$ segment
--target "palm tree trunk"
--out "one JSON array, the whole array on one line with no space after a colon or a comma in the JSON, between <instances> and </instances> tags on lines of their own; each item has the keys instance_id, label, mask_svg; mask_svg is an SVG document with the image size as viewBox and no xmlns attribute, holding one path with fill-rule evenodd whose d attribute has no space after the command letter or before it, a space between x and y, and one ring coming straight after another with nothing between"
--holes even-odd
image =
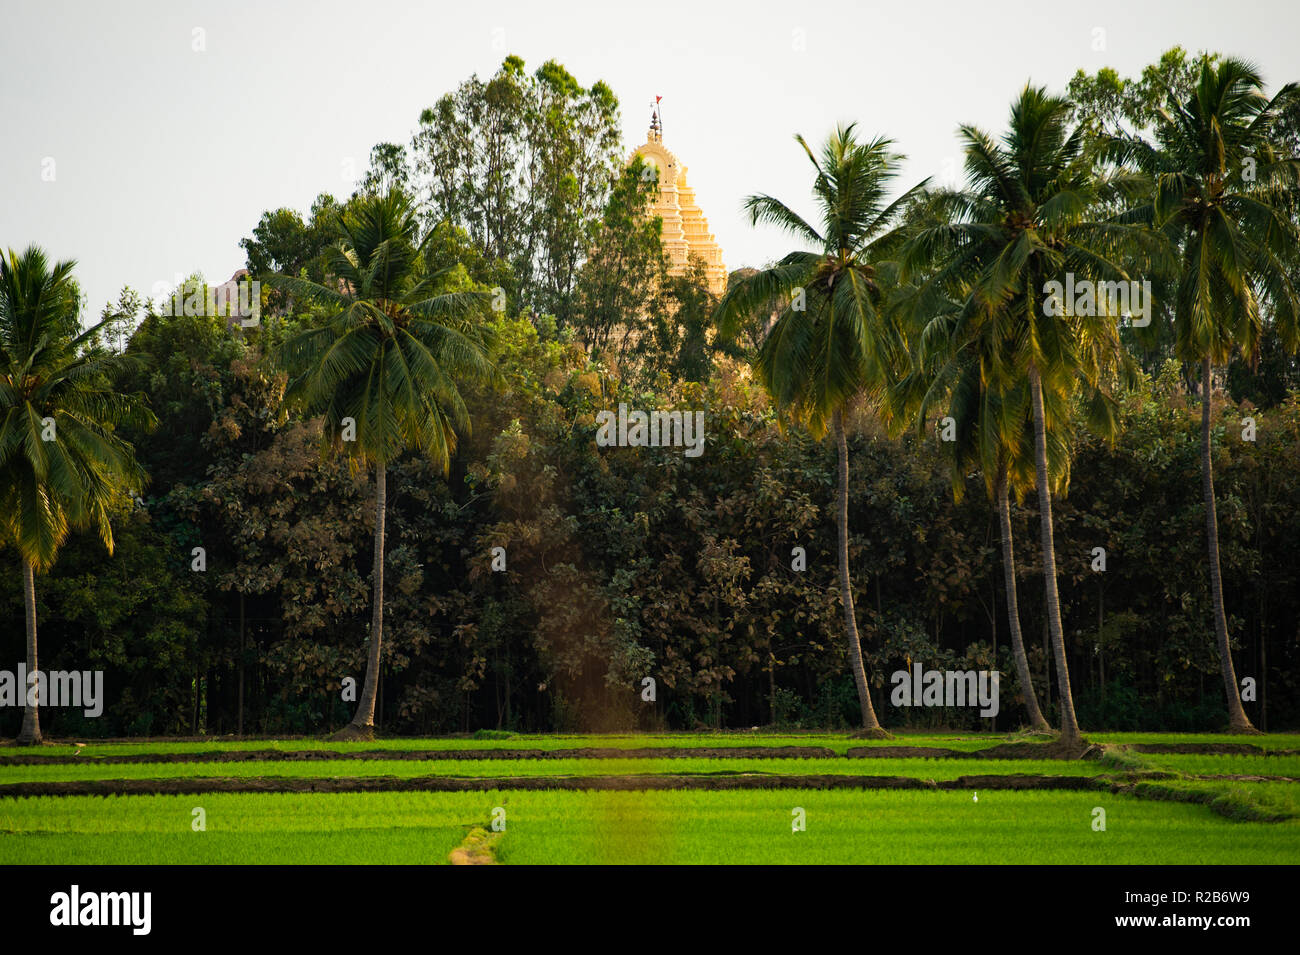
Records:
<instances>
[{"instance_id":1,"label":"palm tree trunk","mask_svg":"<svg viewBox=\"0 0 1300 955\"><path fill-rule=\"evenodd\" d=\"M832 416L838 451L837 527L839 584L844 617L850 669L855 681L861 709L863 730L883 733L873 708L864 668L852 594L849 567L848 526L848 451L841 410L837 409Z\"/></svg>"},{"instance_id":2,"label":"palm tree trunk","mask_svg":"<svg viewBox=\"0 0 1300 955\"><path fill-rule=\"evenodd\" d=\"M1223 597L1211 450L1211 380L1212 366L1210 358L1205 357L1202 368L1202 457L1203 491L1205 502L1211 596L1218 649L1227 698L1230 732L1247 733L1256 732L1241 703L1230 647Z\"/></svg>"},{"instance_id":3,"label":"palm tree trunk","mask_svg":"<svg viewBox=\"0 0 1300 955\"><path fill-rule=\"evenodd\" d=\"M237 736L243 736L245 675L244 666L245 640L245 595L241 590L239 601L239 635L238 679Z\"/></svg>"},{"instance_id":4,"label":"palm tree trunk","mask_svg":"<svg viewBox=\"0 0 1300 955\"><path fill-rule=\"evenodd\" d=\"M1013 654L1028 713L1031 728L1036 731L1048 731L1050 727L1040 710L1033 687L1019 620L1016 576L1006 463L1000 460L998 469L996 490L1001 536L1008 618Z\"/></svg>"},{"instance_id":5,"label":"palm tree trunk","mask_svg":"<svg viewBox=\"0 0 1300 955\"><path fill-rule=\"evenodd\" d=\"M386 466L380 462L376 467L376 511L373 576L372 619L368 660L362 695L356 713L349 728L357 735L373 736L374 722L381 654L383 607L384 556L386 499Z\"/></svg>"},{"instance_id":6,"label":"palm tree trunk","mask_svg":"<svg viewBox=\"0 0 1300 955\"><path fill-rule=\"evenodd\" d=\"M23 559L22 568L26 631L26 663L28 678L32 679L38 671L36 609L34 579L34 568L31 562ZM39 721L39 697L36 697L36 705L30 706L24 705L24 713L17 742L21 744L39 744L43 741ZM17 689L26 704L27 686L21 686Z\"/></svg>"},{"instance_id":7,"label":"palm tree trunk","mask_svg":"<svg viewBox=\"0 0 1300 955\"><path fill-rule=\"evenodd\" d=\"M1062 628L1054 551L1054 532L1046 445L1045 416L1041 378L1037 365L1030 363L1029 378L1034 419L1036 480L1040 509L1041 543L1046 596L1046 608L1052 646L1057 668L1062 739L1069 741L1078 740L1080 733L1074 707Z\"/></svg>"}]
</instances>

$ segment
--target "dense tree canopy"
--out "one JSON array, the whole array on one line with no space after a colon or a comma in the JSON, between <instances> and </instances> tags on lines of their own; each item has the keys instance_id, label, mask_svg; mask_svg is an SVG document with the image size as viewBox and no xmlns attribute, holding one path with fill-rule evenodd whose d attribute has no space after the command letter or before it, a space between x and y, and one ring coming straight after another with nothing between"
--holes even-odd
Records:
<instances>
[{"instance_id":1,"label":"dense tree canopy","mask_svg":"<svg viewBox=\"0 0 1300 955\"><path fill-rule=\"evenodd\" d=\"M346 726L356 708L340 691L367 671L377 569L384 571L383 642L375 669L375 723L381 731L432 733L508 729L860 727L863 707L849 662L837 542L840 448L782 414L816 393L791 351L781 359L771 329L823 343L844 340L813 423L843 423L849 579L870 703L882 726L989 727L969 709L891 707L888 674L911 665L1003 672L998 730L1029 724L1028 681L1048 722L1061 724L1060 672L1068 670L1078 724L1086 729L1211 730L1225 725L1225 693L1206 550L1200 355L1188 348L1176 253L1165 267L1148 239L1184 256L1196 237L1194 193L1155 189L1179 145L1170 104L1196 97L1202 63L1175 49L1134 80L1106 71L1074 78L1066 100L1040 97L1052 120L1046 160L970 129L976 187L945 197L878 190L846 213L822 181L837 158L812 152L829 220L867 225L853 242L764 198L754 208L800 232L805 251L732 276L732 321L720 330L701 265L670 275L648 203L655 184L621 158L616 99L602 81L580 82L554 61L530 73L516 56L432 102L407 143L379 143L352 196L266 212L243 241L249 271L270 290L259 327L245 329L216 316L165 314L128 291L89 338L68 327L60 357L103 394L140 397L153 413L100 419L102 448L132 447L141 481L95 503L116 544L108 555L96 535L72 530L33 588L44 667L105 670L107 707L99 720L65 708L41 713L46 734L317 733ZM1222 245L1214 301L1256 294L1248 338L1216 352L1224 386L1206 389L1224 619L1237 674L1257 684L1244 710L1261 729L1300 725L1300 391L1288 317L1248 277L1234 285ZM422 385L455 424L436 441L422 429L438 415L412 395L411 419L387 429L367 395L366 359L439 310L432 300L480 303L452 329L491 344L493 374ZM1033 262L1081 264L1105 244L1098 277L1150 276L1156 294L1151 326L1138 329L1108 314L1070 325L1006 303L1048 277ZM688 458L681 447L598 447L596 414L619 408L705 413L705 453ZM1278 287L1300 276L1294 243L1281 242L1249 199L1286 171L1277 166L1258 188L1241 183L1238 222ZM12 533L0 542L0 657L23 658L26 589ZM1060 638L1045 591L1038 467L1049 473ZM1254 153L1274 164L1295 159L1295 107L1288 102ZM414 213L371 243L358 215L406 189ZM1069 360L1038 363L1047 447L1036 456L1028 368L1055 352ZM354 461L333 443L345 416L374 425ZM377 460L386 470L382 568L376 568ZM1023 666L1012 651L1006 572L1017 592ZM1277 189L1268 215L1295 229L1295 197ZM1017 208L1008 163L1022 162L1035 190ZM1004 562L999 473L1016 556ZM21 710L3 708L0 735L18 733ZM944 441L935 419L949 414L961 440ZM871 361L891 375L835 375ZM892 163L887 141L862 138L880 161ZM385 263L402 266L399 286L384 286ZM792 309L799 289L812 294L813 312ZM639 696L645 676L659 684L653 704ZM1120 226L1145 238L1121 248ZM911 240L909 270L892 264ZM22 438L2 438L7 462Z\"/></svg>"}]
</instances>

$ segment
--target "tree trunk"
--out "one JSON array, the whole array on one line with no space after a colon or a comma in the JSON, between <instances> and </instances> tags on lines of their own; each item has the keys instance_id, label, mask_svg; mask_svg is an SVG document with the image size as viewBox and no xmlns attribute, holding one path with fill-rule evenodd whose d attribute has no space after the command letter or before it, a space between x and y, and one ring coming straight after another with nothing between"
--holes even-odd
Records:
<instances>
[{"instance_id":1,"label":"tree trunk","mask_svg":"<svg viewBox=\"0 0 1300 955\"><path fill-rule=\"evenodd\" d=\"M1100 680L1100 698L1104 712L1105 696L1104 645L1104 590L1102 578L1098 577L1098 627L1096 653L1098 657Z\"/></svg>"},{"instance_id":2,"label":"tree trunk","mask_svg":"<svg viewBox=\"0 0 1300 955\"><path fill-rule=\"evenodd\" d=\"M776 659L774 653L769 653L769 721L771 726L775 727L777 722L776 718L775 703L775 677Z\"/></svg>"},{"instance_id":3,"label":"tree trunk","mask_svg":"<svg viewBox=\"0 0 1300 955\"><path fill-rule=\"evenodd\" d=\"M1041 377L1036 365L1030 364L1029 376L1034 422L1037 489L1040 507L1041 542L1046 596L1046 611L1058 676L1061 735L1063 740L1078 740L1080 733L1074 707L1062 627L1054 550L1054 534L1046 444L1045 417Z\"/></svg>"},{"instance_id":4,"label":"tree trunk","mask_svg":"<svg viewBox=\"0 0 1300 955\"><path fill-rule=\"evenodd\" d=\"M376 466L376 511L373 576L372 619L368 659L363 690L356 713L349 727L353 735L374 736L375 712L381 656L382 633L386 491L386 466L381 463Z\"/></svg>"},{"instance_id":5,"label":"tree trunk","mask_svg":"<svg viewBox=\"0 0 1300 955\"><path fill-rule=\"evenodd\" d=\"M239 606L239 643L237 721L237 736L243 736L244 712L244 692L245 680L244 665L245 643L245 595L241 590Z\"/></svg>"},{"instance_id":6,"label":"tree trunk","mask_svg":"<svg viewBox=\"0 0 1300 955\"><path fill-rule=\"evenodd\" d=\"M1045 613L1042 622L1042 649L1045 668L1045 682L1044 689L1046 706L1051 707L1051 684L1050 669L1051 665L1050 632Z\"/></svg>"},{"instance_id":7,"label":"tree trunk","mask_svg":"<svg viewBox=\"0 0 1300 955\"><path fill-rule=\"evenodd\" d=\"M1260 653L1260 667L1259 692L1261 723L1260 728L1263 733L1268 733L1267 706L1267 669L1266 638L1261 642Z\"/></svg>"},{"instance_id":8,"label":"tree trunk","mask_svg":"<svg viewBox=\"0 0 1300 955\"><path fill-rule=\"evenodd\" d=\"M999 462L996 490L1001 536L1008 618L1013 654L1029 717L1030 727L1035 731L1049 731L1050 727L1040 710L1034 690L1020 625L1007 474L1005 462Z\"/></svg>"},{"instance_id":9,"label":"tree trunk","mask_svg":"<svg viewBox=\"0 0 1300 955\"><path fill-rule=\"evenodd\" d=\"M26 632L26 662L28 678L33 679L38 671L36 603L34 581L34 567L29 561L22 559L22 570ZM35 696L36 705L30 706L24 705L24 712L20 730L17 740L18 744L33 745L43 743L39 720L39 696ZM21 695L25 705L29 687L21 686L16 689ZM39 688L39 683L35 683L34 688Z\"/></svg>"},{"instance_id":10,"label":"tree trunk","mask_svg":"<svg viewBox=\"0 0 1300 955\"><path fill-rule=\"evenodd\" d=\"M838 482L837 521L839 582L844 618L850 668L854 678L859 699L864 730L885 735L877 719L870 696L862 656L850 583L848 531L848 450L841 409L833 413L833 423L838 449Z\"/></svg>"},{"instance_id":11,"label":"tree trunk","mask_svg":"<svg viewBox=\"0 0 1300 955\"><path fill-rule=\"evenodd\" d=\"M1232 658L1222 594L1222 584L1211 450L1211 360L1206 356L1202 366L1202 470L1205 505L1211 597L1217 642L1228 705L1229 731L1236 733L1252 733L1257 731L1247 716L1241 702Z\"/></svg>"},{"instance_id":12,"label":"tree trunk","mask_svg":"<svg viewBox=\"0 0 1300 955\"><path fill-rule=\"evenodd\" d=\"M510 642L506 640L506 674L505 697L505 727L510 730L514 729L511 704L511 688L513 685L513 676L512 659L510 649Z\"/></svg>"}]
</instances>

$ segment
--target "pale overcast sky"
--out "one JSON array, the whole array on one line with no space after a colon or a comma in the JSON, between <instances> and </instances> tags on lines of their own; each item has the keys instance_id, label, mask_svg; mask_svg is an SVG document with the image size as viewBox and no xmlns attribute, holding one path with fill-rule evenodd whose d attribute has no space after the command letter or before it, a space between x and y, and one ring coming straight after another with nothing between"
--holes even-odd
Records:
<instances>
[{"instance_id":1,"label":"pale overcast sky","mask_svg":"<svg viewBox=\"0 0 1300 955\"><path fill-rule=\"evenodd\" d=\"M910 158L906 183L953 168L956 124L969 121L999 132L1010 101L1027 79L1060 90L1076 70L1110 66L1130 76L1174 45L1244 56L1259 64L1271 89L1300 76L1298 0L1180 0L1047 3L1019 0L988 2L658 2L654 3L502 2L90 2L0 0L0 113L6 117L0 153L0 249L39 243L56 259L74 258L93 314L126 283L147 295L155 283L196 270L220 282L244 264L240 243L268 207L304 209L323 190L345 198L344 160L364 171L370 147L378 141L408 142L421 110L471 74L490 75L509 52L523 57L530 69L557 58L584 86L603 78L621 100L627 150L644 141L650 100L662 94L666 144L684 163L729 268L763 263L789 249L781 233L747 226L740 211L744 196L762 190L808 209L809 168L792 134L820 142L837 121L856 120L866 135L889 135ZM203 31L204 51L193 50L196 27Z\"/></svg>"}]
</instances>

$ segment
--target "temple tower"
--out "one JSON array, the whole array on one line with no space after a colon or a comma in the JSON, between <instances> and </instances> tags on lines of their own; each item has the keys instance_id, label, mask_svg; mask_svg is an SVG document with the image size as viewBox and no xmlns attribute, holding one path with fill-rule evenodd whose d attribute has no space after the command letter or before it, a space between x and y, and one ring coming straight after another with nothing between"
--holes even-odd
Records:
<instances>
[{"instance_id":1,"label":"temple tower","mask_svg":"<svg viewBox=\"0 0 1300 955\"><path fill-rule=\"evenodd\" d=\"M719 297L726 289L727 275L720 248L709 231L707 219L697 204L694 191L687 183L687 168L662 145L662 122L658 104L660 98L656 96L646 143L634 150L632 159L638 156L657 171L659 189L658 196L650 206L650 213L662 217L662 245L671 262L670 273L675 276L686 273L690 256L695 255L704 260L709 290Z\"/></svg>"}]
</instances>

